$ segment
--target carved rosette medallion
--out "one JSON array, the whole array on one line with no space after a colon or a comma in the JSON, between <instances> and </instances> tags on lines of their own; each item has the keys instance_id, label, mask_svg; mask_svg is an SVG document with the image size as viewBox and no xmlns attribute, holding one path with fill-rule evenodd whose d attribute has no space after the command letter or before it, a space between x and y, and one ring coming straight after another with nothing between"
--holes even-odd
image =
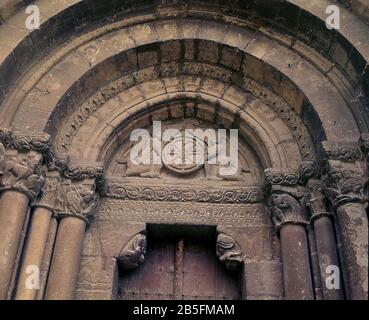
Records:
<instances>
[{"instance_id":1,"label":"carved rosette medallion","mask_svg":"<svg viewBox=\"0 0 369 320\"><path fill-rule=\"evenodd\" d=\"M84 185L67 184L63 184L58 189L55 207L56 212L59 218L68 217L75 217L80 219L87 223L92 216L94 210L97 206L98 202L98 198L96 192L90 188Z\"/></svg>"},{"instance_id":2,"label":"carved rosette medallion","mask_svg":"<svg viewBox=\"0 0 369 320\"><path fill-rule=\"evenodd\" d=\"M121 268L129 270L134 269L144 262L146 252L147 244L147 239L145 234L139 233L129 240L129 241L123 248L119 254L117 258L120 264Z\"/></svg>"},{"instance_id":3,"label":"carved rosette medallion","mask_svg":"<svg viewBox=\"0 0 369 320\"><path fill-rule=\"evenodd\" d=\"M227 269L234 270L238 269L243 262L242 252L239 244L231 237L225 234L220 232L217 237L216 246L216 253L220 261L225 265Z\"/></svg>"}]
</instances>

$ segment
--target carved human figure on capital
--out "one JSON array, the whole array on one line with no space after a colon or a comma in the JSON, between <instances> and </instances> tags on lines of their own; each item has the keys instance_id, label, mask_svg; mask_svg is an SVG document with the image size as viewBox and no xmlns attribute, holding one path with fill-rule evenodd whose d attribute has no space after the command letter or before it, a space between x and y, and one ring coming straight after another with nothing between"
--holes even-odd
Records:
<instances>
[{"instance_id":1,"label":"carved human figure on capital","mask_svg":"<svg viewBox=\"0 0 369 320\"><path fill-rule=\"evenodd\" d=\"M88 219L91 215L94 209L97 205L97 197L96 192L82 185L63 185L58 191L58 195L56 201L56 209L59 214L73 215L82 217Z\"/></svg>"},{"instance_id":2,"label":"carved human figure on capital","mask_svg":"<svg viewBox=\"0 0 369 320\"><path fill-rule=\"evenodd\" d=\"M307 219L301 205L300 200L303 196L301 194L297 193L293 195L286 193L277 193L273 194L271 198L272 204L271 214L272 220L276 228L279 229L282 225L287 223L302 224L307 224Z\"/></svg>"},{"instance_id":3,"label":"carved human figure on capital","mask_svg":"<svg viewBox=\"0 0 369 320\"><path fill-rule=\"evenodd\" d=\"M35 197L44 183L44 179L41 173L41 168L42 156L35 152L32 151L27 154L27 158L19 161L13 160L5 160L3 167L3 172L1 184L2 189L11 188L15 188L19 189L28 193L33 197Z\"/></svg>"}]
</instances>

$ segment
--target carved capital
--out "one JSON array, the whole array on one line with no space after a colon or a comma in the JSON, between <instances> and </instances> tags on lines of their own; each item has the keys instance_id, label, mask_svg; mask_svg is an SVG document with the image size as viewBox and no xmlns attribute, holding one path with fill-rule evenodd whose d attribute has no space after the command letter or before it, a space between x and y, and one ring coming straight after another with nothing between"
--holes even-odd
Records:
<instances>
[{"instance_id":1,"label":"carved capital","mask_svg":"<svg viewBox=\"0 0 369 320\"><path fill-rule=\"evenodd\" d=\"M85 185L80 184L76 184L66 183L68 184L63 184L58 188L55 206L56 212L59 218L66 217L75 217L81 219L87 223L92 216L95 208L97 207L98 201L98 197L95 190Z\"/></svg>"},{"instance_id":2,"label":"carved capital","mask_svg":"<svg viewBox=\"0 0 369 320\"><path fill-rule=\"evenodd\" d=\"M42 161L42 157L39 153L32 151L25 154L20 154L16 153L11 157L4 154L2 156L3 160L2 171L2 177L0 185L0 190L14 190L25 194L31 201L35 199L44 183L44 179L41 173ZM1 146L2 152L5 151Z\"/></svg>"},{"instance_id":3,"label":"carved capital","mask_svg":"<svg viewBox=\"0 0 369 320\"><path fill-rule=\"evenodd\" d=\"M363 155L362 151L360 147L357 143L345 143L326 141L322 141L322 161L335 160L339 160L345 162L354 162L362 159Z\"/></svg>"},{"instance_id":4,"label":"carved capital","mask_svg":"<svg viewBox=\"0 0 369 320\"><path fill-rule=\"evenodd\" d=\"M367 197L365 193L365 189L367 185L367 179L363 177L363 171L359 168L352 168L348 169L343 167L338 167L330 166L328 174L328 185L325 189L325 193L327 197L335 208L336 208L347 203L354 203L352 202L364 203L368 201Z\"/></svg>"},{"instance_id":5,"label":"carved capital","mask_svg":"<svg viewBox=\"0 0 369 320\"><path fill-rule=\"evenodd\" d=\"M278 231L284 224L299 224L306 225L308 224L308 220L300 202L302 198L302 194L295 192L297 193L273 193L271 197L272 206L271 213L271 217L275 227Z\"/></svg>"},{"instance_id":6,"label":"carved capital","mask_svg":"<svg viewBox=\"0 0 369 320\"><path fill-rule=\"evenodd\" d=\"M129 240L129 241L123 248L116 259L120 262L121 269L128 269L128 270L137 268L141 264L144 262L146 252L147 244L147 239L145 234L139 233Z\"/></svg>"},{"instance_id":7,"label":"carved capital","mask_svg":"<svg viewBox=\"0 0 369 320\"><path fill-rule=\"evenodd\" d=\"M58 173L56 172L48 172L45 177L44 185L43 186L38 197L32 204L33 207L42 207L50 210L54 212L55 212L55 205L57 194L58 188L60 184L60 177Z\"/></svg>"},{"instance_id":8,"label":"carved capital","mask_svg":"<svg viewBox=\"0 0 369 320\"><path fill-rule=\"evenodd\" d=\"M239 244L231 237L225 234L220 232L217 237L216 246L216 253L220 261L225 264L227 269L234 270L238 268L243 263L243 259L241 249Z\"/></svg>"},{"instance_id":9,"label":"carved capital","mask_svg":"<svg viewBox=\"0 0 369 320\"><path fill-rule=\"evenodd\" d=\"M325 201L326 201L324 191L324 186L322 182L317 180L310 180L307 187L307 204L310 210L311 216L311 221L318 218L322 216L333 216L333 214L327 211L327 209Z\"/></svg>"}]
</instances>

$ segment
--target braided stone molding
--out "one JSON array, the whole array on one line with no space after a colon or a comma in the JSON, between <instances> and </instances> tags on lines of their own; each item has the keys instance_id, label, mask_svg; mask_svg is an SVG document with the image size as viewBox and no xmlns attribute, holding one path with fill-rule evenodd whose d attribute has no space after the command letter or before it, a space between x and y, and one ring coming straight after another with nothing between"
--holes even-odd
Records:
<instances>
[{"instance_id":1,"label":"braided stone molding","mask_svg":"<svg viewBox=\"0 0 369 320\"><path fill-rule=\"evenodd\" d=\"M48 165L50 171L54 170L58 170L62 176L68 179L75 180L96 179L100 186L103 182L103 177L104 175L102 166L88 166L84 167L80 166L74 166L70 164L70 160L68 155L55 153L50 142L50 136L46 133L34 133L26 134L17 132L13 132L5 128L0 127L0 141L6 149L14 149L20 151L34 151L42 154L44 162Z\"/></svg>"},{"instance_id":2,"label":"braided stone molding","mask_svg":"<svg viewBox=\"0 0 369 320\"><path fill-rule=\"evenodd\" d=\"M25 134L20 132L13 132L5 128L0 128L0 141L6 148L11 149L15 149L19 151L35 151L43 155L44 159L50 158L52 151L50 140L50 136L46 133L43 132L39 133L29 133Z\"/></svg>"},{"instance_id":3,"label":"braided stone molding","mask_svg":"<svg viewBox=\"0 0 369 320\"><path fill-rule=\"evenodd\" d=\"M326 141L322 141L322 148L321 153L322 161L334 160L338 160L346 162L353 162L358 161L363 159L363 155L362 151L360 147L357 143L345 143Z\"/></svg>"},{"instance_id":4,"label":"braided stone molding","mask_svg":"<svg viewBox=\"0 0 369 320\"><path fill-rule=\"evenodd\" d=\"M184 187L161 185L144 186L132 185L123 182L121 183L118 182L112 183L107 182L106 187L105 196L118 199L131 200L162 201L173 202L192 202L215 203L260 203L263 199L263 195L260 187L239 188L231 187L227 187L210 189L195 185L191 187Z\"/></svg>"},{"instance_id":5,"label":"braided stone molding","mask_svg":"<svg viewBox=\"0 0 369 320\"><path fill-rule=\"evenodd\" d=\"M304 185L309 179L317 174L317 167L314 161L303 161L299 166L297 170L285 168L287 169L279 169L269 168L264 171L264 179L263 186L264 190L268 190L272 185L291 186Z\"/></svg>"}]
</instances>

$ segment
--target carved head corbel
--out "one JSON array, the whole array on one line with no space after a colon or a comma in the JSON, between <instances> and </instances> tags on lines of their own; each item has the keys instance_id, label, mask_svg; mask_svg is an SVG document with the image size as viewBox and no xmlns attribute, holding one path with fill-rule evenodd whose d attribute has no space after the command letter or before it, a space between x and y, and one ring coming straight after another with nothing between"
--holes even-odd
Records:
<instances>
[{"instance_id":1,"label":"carved head corbel","mask_svg":"<svg viewBox=\"0 0 369 320\"><path fill-rule=\"evenodd\" d=\"M117 259L119 262L122 269L131 270L136 268L144 262L146 252L147 244L147 238L145 233L142 232L137 234L129 240L127 244L123 247L118 256Z\"/></svg>"},{"instance_id":2,"label":"carved head corbel","mask_svg":"<svg viewBox=\"0 0 369 320\"><path fill-rule=\"evenodd\" d=\"M220 262L224 263L227 269L234 270L238 269L243 262L243 258L240 246L232 237L221 232L219 232L217 236L216 247L216 253L220 261Z\"/></svg>"}]
</instances>

